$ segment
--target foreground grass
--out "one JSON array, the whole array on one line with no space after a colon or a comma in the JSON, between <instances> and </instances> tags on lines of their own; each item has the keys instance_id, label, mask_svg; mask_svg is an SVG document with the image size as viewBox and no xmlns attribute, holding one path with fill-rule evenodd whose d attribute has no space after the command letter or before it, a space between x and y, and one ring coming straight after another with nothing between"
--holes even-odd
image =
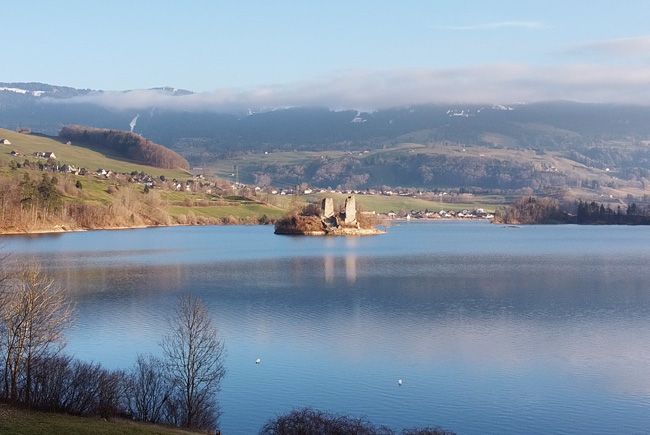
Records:
<instances>
[{"instance_id":1,"label":"foreground grass","mask_svg":"<svg viewBox=\"0 0 650 435\"><path fill-rule=\"evenodd\" d=\"M78 435L116 435L120 434L133 435L146 435L153 434L168 435L193 434L195 433L173 428L118 419L107 420L99 418L68 416L64 414L47 413L13 408L0 404L0 433L6 435L46 435L55 434Z\"/></svg>"}]
</instances>

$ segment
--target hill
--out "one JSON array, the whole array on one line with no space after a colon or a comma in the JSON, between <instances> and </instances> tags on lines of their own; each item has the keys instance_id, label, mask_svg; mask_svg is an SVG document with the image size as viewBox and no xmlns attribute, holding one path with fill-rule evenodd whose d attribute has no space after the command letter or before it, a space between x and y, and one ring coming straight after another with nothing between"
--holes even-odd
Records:
<instances>
[{"instance_id":1,"label":"hill","mask_svg":"<svg viewBox=\"0 0 650 435\"><path fill-rule=\"evenodd\" d=\"M116 159L96 151L74 145L68 145L52 138L31 134L23 134L0 129L0 137L8 140L11 144L0 144L0 233L13 233L132 227L156 225L241 223L267 222L283 215L286 210L256 198L254 190L247 196L236 196L228 183L218 180L209 180L178 169L162 169ZM53 153L55 158L47 159L33 155L42 152Z\"/></svg>"},{"instance_id":2,"label":"hill","mask_svg":"<svg viewBox=\"0 0 650 435\"><path fill-rule=\"evenodd\" d=\"M268 184L288 189L305 183L312 186L336 188L343 190L370 189L390 190L397 186L423 191L451 191L516 196L537 193L571 201L579 198L609 202L628 201L628 194L638 198L645 195L648 184L647 171L635 172L617 165L606 167L572 159L562 151L555 150L547 151L438 144L422 144L407 143L376 150L346 151L249 153L222 159L211 166L214 175L229 178L235 166L240 179L247 183ZM636 153L640 165L643 160L643 150Z\"/></svg>"},{"instance_id":3,"label":"hill","mask_svg":"<svg viewBox=\"0 0 650 435\"><path fill-rule=\"evenodd\" d=\"M199 160L201 149L213 154L242 151L319 150L339 149L344 150L408 142L422 143L445 142L456 144L551 149L590 145L601 141L642 139L650 137L650 107L646 106L561 102L503 105L427 105L386 109L369 112L312 107L272 108L260 111L253 108L247 113L214 112L187 107L184 98L193 96L191 91L163 88L147 90L179 100L178 110L151 107L136 109L103 106L100 98L82 98L87 96L101 97L105 92L35 83L0 83L0 126L13 129L23 126L55 135L63 125L79 123L96 127L124 130L139 113L135 130L152 140Z\"/></svg>"},{"instance_id":4,"label":"hill","mask_svg":"<svg viewBox=\"0 0 650 435\"><path fill-rule=\"evenodd\" d=\"M642 196L650 176L650 107L644 106L562 102L504 105L433 105L393 108L367 112L304 107L274 108L256 112L254 108L247 113L220 113L187 108L183 102L192 92L165 88L152 90L179 101L179 109L152 107L144 109L108 108L87 96L101 96L103 92L28 83L0 83L0 125L12 128L24 126L56 135L62 124L79 123L113 129L124 129L137 118L135 131L181 154L194 166L210 168L224 177L232 173L235 165L248 183L272 182L281 187L303 183L335 187L412 187L428 190L459 188L511 194L533 192L540 195L554 194L559 188L573 195Z\"/></svg>"},{"instance_id":5,"label":"hill","mask_svg":"<svg viewBox=\"0 0 650 435\"><path fill-rule=\"evenodd\" d=\"M156 167L170 169L179 168L189 170L189 163L183 157L161 145L156 144L133 132L88 127L76 125L64 126L59 133L59 137L65 141L80 143L126 159Z\"/></svg>"},{"instance_id":6,"label":"hill","mask_svg":"<svg viewBox=\"0 0 650 435\"><path fill-rule=\"evenodd\" d=\"M10 158L9 153L15 150L22 156L22 161L26 158L33 158L33 154L39 152L54 152L59 163L68 163L80 168L86 168L93 171L98 168L104 168L116 172L144 171L156 177L162 175L168 178L180 178L189 176L189 172L178 168L172 169L157 168L149 165L136 163L112 157L105 153L98 151L98 147L81 146L80 144L68 144L63 139L36 134L25 134L0 128L0 137L10 141L11 145L0 144L0 158L7 164ZM20 162L21 158L12 158Z\"/></svg>"}]
</instances>

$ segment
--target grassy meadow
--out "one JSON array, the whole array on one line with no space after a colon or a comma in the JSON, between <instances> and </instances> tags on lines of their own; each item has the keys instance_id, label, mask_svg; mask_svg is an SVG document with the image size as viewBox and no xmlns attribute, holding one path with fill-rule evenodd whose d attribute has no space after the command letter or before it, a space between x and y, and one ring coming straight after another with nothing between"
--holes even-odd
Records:
<instances>
[{"instance_id":1,"label":"grassy meadow","mask_svg":"<svg viewBox=\"0 0 650 435\"><path fill-rule=\"evenodd\" d=\"M113 419L109 420L93 417L79 417L62 414L48 413L15 408L0 404L0 433L7 435L131 435L187 435L196 433L179 429L143 423L138 423L121 419Z\"/></svg>"},{"instance_id":2,"label":"grassy meadow","mask_svg":"<svg viewBox=\"0 0 650 435\"><path fill-rule=\"evenodd\" d=\"M121 172L143 171L155 177L162 175L168 178L184 178L188 177L188 172L180 169L174 170L162 169L130 162L114 158L82 146L68 145L54 138L28 134L23 134L0 128L0 138L8 139L12 145L0 144L0 158L6 163L11 159L21 161L27 158L33 159L33 152L50 151L55 153L58 162L86 168L90 171L94 171L100 168L109 169L115 172ZM14 159L9 154L13 149L22 155Z\"/></svg>"}]
</instances>

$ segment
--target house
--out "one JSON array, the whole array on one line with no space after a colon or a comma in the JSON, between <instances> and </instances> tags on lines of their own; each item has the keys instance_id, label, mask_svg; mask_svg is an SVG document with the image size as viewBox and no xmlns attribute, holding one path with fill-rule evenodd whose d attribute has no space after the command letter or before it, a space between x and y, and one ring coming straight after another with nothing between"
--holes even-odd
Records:
<instances>
[{"instance_id":1,"label":"house","mask_svg":"<svg viewBox=\"0 0 650 435\"><path fill-rule=\"evenodd\" d=\"M79 172L77 168L76 168L72 165L66 164L59 166L59 170L60 172L69 173L77 173Z\"/></svg>"},{"instance_id":2,"label":"house","mask_svg":"<svg viewBox=\"0 0 650 435\"><path fill-rule=\"evenodd\" d=\"M56 159L56 156L54 152L35 152L34 155L35 156L40 158L49 159Z\"/></svg>"},{"instance_id":3,"label":"house","mask_svg":"<svg viewBox=\"0 0 650 435\"><path fill-rule=\"evenodd\" d=\"M112 176L113 175L113 171L101 168L100 168L96 171L96 175L98 176L102 176L106 178L108 178Z\"/></svg>"},{"instance_id":4,"label":"house","mask_svg":"<svg viewBox=\"0 0 650 435\"><path fill-rule=\"evenodd\" d=\"M11 142L7 139L3 138L0 138L0 144L9 145L11 145Z\"/></svg>"}]
</instances>

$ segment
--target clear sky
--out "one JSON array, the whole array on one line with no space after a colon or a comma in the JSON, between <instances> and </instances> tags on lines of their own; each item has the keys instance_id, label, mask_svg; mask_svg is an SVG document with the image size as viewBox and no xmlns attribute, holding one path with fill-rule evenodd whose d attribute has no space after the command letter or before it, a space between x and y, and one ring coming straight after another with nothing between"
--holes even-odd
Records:
<instances>
[{"instance_id":1,"label":"clear sky","mask_svg":"<svg viewBox=\"0 0 650 435\"><path fill-rule=\"evenodd\" d=\"M361 74L390 74L429 71L439 73L452 70L473 71L485 67L504 66L547 71L561 75L560 69L588 65L606 69L632 65L636 69L650 66L650 2L633 0L605 1L461 1L337 1L182 1L112 0L103 2L67 0L52 1L0 0L2 62L0 81L38 81L84 88L115 90L170 86L200 91L257 89L264 86L321 83Z\"/></svg>"}]
</instances>

